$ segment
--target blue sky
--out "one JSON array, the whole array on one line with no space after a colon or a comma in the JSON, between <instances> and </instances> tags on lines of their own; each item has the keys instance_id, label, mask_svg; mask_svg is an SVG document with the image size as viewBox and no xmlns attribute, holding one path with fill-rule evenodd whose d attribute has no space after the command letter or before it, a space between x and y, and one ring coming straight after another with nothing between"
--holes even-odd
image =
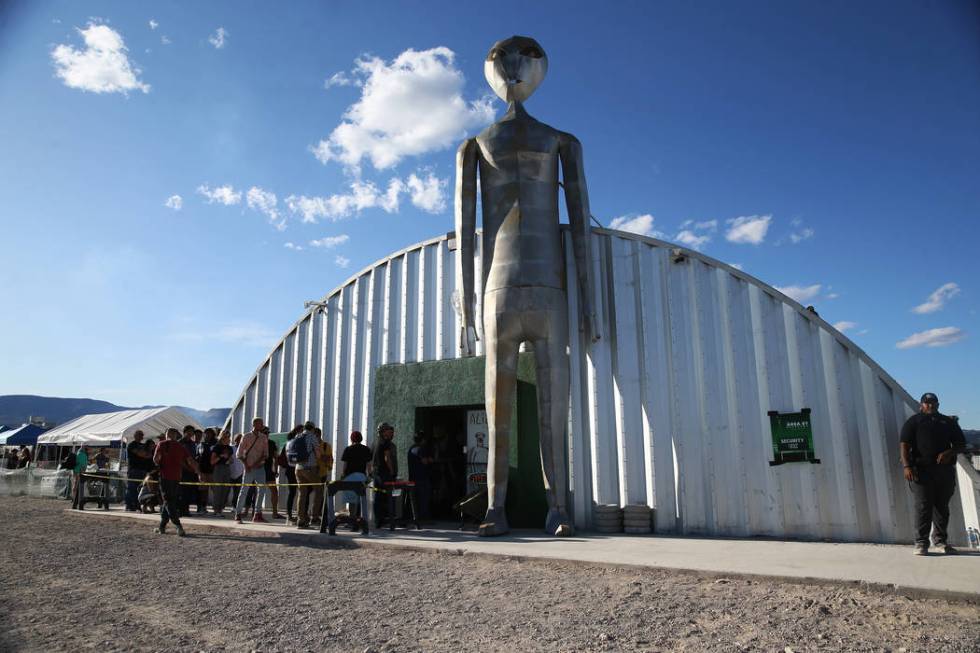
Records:
<instances>
[{"instance_id":1,"label":"blue sky","mask_svg":"<svg viewBox=\"0 0 980 653\"><path fill-rule=\"evenodd\" d=\"M980 10L971 2L603 3L290 3L288 13L271 3L12 3L0 8L0 187L2 191L0 289L5 316L0 325L0 393L90 396L122 404L173 403L202 407L230 405L268 349L313 300L390 251L450 230L455 144L478 131L504 109L483 80L482 61L492 42L515 33L537 37L550 57L549 76L526 107L537 118L577 135L583 143L593 211L600 221L685 243L795 294L845 331L913 394L934 390L966 426L980 427L978 322L980 169Z\"/></svg>"}]
</instances>

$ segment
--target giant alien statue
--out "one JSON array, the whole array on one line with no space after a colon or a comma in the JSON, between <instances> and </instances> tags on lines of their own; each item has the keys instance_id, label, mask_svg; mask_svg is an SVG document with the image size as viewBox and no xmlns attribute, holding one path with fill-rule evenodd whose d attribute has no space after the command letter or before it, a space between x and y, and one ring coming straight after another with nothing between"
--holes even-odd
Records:
<instances>
[{"instance_id":1,"label":"giant alien statue","mask_svg":"<svg viewBox=\"0 0 980 653\"><path fill-rule=\"evenodd\" d=\"M455 218L462 297L462 354L472 355L471 338L475 339L474 278L477 175L479 171L482 205L483 247L482 251L483 331L486 355L485 392L489 432L488 511L478 533L484 536L502 535L510 531L505 513L510 427L515 394L518 351L522 341L531 343L536 364L538 414L542 470L549 509L544 530L552 535L567 536L574 532L566 510L567 492L566 437L569 401L569 334L562 240L560 236L558 198L560 162L577 272L583 328L592 342L598 339L590 271L590 214L580 143L574 136L557 130L530 117L522 104L543 80L549 66L544 51L533 38L515 36L492 45L484 65L485 77L495 93L508 103L507 114L476 137L465 141L458 150Z\"/></svg>"}]
</instances>

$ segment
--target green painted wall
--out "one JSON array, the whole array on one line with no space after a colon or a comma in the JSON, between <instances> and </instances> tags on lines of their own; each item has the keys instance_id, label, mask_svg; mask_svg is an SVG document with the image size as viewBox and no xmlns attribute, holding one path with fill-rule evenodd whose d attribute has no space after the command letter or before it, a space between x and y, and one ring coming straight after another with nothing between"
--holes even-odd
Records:
<instances>
[{"instance_id":1,"label":"green painted wall","mask_svg":"<svg viewBox=\"0 0 980 653\"><path fill-rule=\"evenodd\" d=\"M395 427L400 470L407 476L407 452L416 429L416 409L428 407L484 405L484 356L450 360L380 366L375 373L373 410L376 423L386 421ZM542 527L547 510L540 462L534 358L532 354L520 354L518 364L518 388L511 426L510 458L507 510L510 523L516 527Z\"/></svg>"}]
</instances>

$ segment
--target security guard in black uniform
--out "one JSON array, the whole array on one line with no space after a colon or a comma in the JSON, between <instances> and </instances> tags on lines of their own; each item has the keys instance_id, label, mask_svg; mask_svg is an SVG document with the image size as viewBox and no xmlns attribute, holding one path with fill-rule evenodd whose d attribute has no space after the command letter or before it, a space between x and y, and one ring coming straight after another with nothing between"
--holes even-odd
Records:
<instances>
[{"instance_id":1,"label":"security guard in black uniform","mask_svg":"<svg viewBox=\"0 0 980 653\"><path fill-rule=\"evenodd\" d=\"M933 529L933 544L944 554L953 554L957 551L947 543L947 530L949 515L949 502L955 490L955 456L966 448L964 435L956 420L938 412L939 400L935 394L927 393L921 396L919 413L910 417L903 426L900 439L900 449L905 478L909 483L915 502L915 556L928 554L930 530Z\"/></svg>"}]
</instances>

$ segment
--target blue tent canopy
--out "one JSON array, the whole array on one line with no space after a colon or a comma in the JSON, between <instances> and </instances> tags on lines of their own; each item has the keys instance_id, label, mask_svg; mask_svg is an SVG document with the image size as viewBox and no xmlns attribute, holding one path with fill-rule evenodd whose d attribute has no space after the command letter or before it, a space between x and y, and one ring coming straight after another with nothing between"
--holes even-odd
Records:
<instances>
[{"instance_id":1,"label":"blue tent canopy","mask_svg":"<svg viewBox=\"0 0 980 653\"><path fill-rule=\"evenodd\" d=\"M37 443L38 436L45 432L45 429L32 424L27 424L17 428L0 432L0 446L19 446L23 445L32 446Z\"/></svg>"}]
</instances>

